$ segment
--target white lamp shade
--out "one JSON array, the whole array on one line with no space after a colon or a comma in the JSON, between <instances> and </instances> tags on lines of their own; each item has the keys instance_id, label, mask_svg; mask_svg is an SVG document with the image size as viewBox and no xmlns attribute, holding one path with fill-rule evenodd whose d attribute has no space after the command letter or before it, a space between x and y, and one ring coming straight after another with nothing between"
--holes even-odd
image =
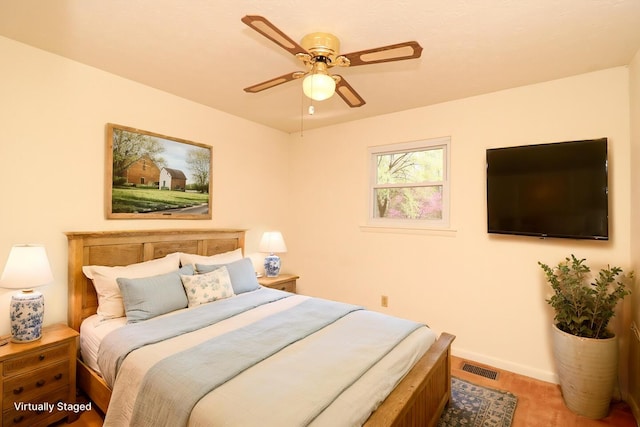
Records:
<instances>
[{"instance_id":1,"label":"white lamp shade","mask_svg":"<svg viewBox=\"0 0 640 427\"><path fill-rule=\"evenodd\" d=\"M264 233L261 240L259 247L259 252L274 253L283 253L288 252L281 232L277 231L270 231Z\"/></svg>"},{"instance_id":2,"label":"white lamp shade","mask_svg":"<svg viewBox=\"0 0 640 427\"><path fill-rule=\"evenodd\" d=\"M0 279L0 287L11 289L30 289L49 284L53 281L53 277L50 266L44 246L27 244L29 245L17 245L13 246L10 253L2 275Z\"/></svg>"},{"instance_id":3,"label":"white lamp shade","mask_svg":"<svg viewBox=\"0 0 640 427\"><path fill-rule=\"evenodd\" d=\"M319 101L325 100L331 97L335 92L336 84L334 79L330 75L319 73L311 74L305 77L303 81L303 91L306 96L314 100Z\"/></svg>"}]
</instances>

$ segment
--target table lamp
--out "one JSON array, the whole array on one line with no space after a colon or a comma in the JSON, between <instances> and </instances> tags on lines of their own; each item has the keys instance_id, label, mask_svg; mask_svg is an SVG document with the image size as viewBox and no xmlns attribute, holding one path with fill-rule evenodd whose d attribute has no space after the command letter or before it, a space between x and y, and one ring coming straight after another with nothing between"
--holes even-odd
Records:
<instances>
[{"instance_id":1,"label":"table lamp","mask_svg":"<svg viewBox=\"0 0 640 427\"><path fill-rule=\"evenodd\" d=\"M267 277L277 277L279 274L281 266L281 262L280 257L275 254L278 253L285 253L287 250L282 234L278 231L270 231L263 234L259 247L259 251L269 253L269 255L265 257L264 263L265 275Z\"/></svg>"},{"instance_id":2,"label":"table lamp","mask_svg":"<svg viewBox=\"0 0 640 427\"><path fill-rule=\"evenodd\" d=\"M38 340L41 336L44 313L44 299L41 293L33 290L33 288L49 284L54 280L44 246L29 244L13 245L0 280L0 287L10 289L21 289L22 291L13 295L11 301L10 311L12 342L19 343L24 343Z\"/></svg>"}]
</instances>

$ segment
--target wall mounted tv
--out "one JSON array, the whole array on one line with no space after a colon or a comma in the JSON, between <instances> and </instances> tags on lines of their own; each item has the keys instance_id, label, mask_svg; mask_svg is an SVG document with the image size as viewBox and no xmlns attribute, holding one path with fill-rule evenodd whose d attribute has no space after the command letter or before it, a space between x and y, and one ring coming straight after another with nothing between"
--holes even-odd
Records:
<instances>
[{"instance_id":1,"label":"wall mounted tv","mask_svg":"<svg viewBox=\"0 0 640 427\"><path fill-rule=\"evenodd\" d=\"M607 138L491 149L486 151L487 177L487 212L489 233L524 235L529 236L608 240L608 185Z\"/></svg>"}]
</instances>

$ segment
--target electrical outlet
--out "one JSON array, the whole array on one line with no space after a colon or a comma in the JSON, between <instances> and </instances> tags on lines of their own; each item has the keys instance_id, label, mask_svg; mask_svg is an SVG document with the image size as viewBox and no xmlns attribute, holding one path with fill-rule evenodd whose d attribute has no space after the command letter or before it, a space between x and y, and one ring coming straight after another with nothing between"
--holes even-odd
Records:
<instances>
[{"instance_id":1,"label":"electrical outlet","mask_svg":"<svg viewBox=\"0 0 640 427\"><path fill-rule=\"evenodd\" d=\"M384 307L388 307L388 296L384 295L382 295L381 298L381 306Z\"/></svg>"}]
</instances>

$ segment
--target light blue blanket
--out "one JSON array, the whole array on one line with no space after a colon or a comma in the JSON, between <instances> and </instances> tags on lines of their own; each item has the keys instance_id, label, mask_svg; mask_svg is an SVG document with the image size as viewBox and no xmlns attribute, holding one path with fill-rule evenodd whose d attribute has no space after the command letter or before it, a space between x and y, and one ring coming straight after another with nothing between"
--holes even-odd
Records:
<instances>
[{"instance_id":1,"label":"light blue blanket","mask_svg":"<svg viewBox=\"0 0 640 427\"><path fill-rule=\"evenodd\" d=\"M149 369L142 380L139 392L132 405L133 412L126 422L136 426L186 426L192 410L199 401L210 392L249 368L269 358L269 362L259 367L264 384L255 384L254 375L242 375L233 380L233 384L240 384L241 389L261 390L259 402L238 402L238 410L231 409L233 414L243 417L251 412L262 414L255 418L243 419L233 425L290 426L304 426L309 424L345 390L353 384L409 334L423 325L414 322L364 310L356 306L311 298L292 307L163 359ZM144 322L128 325L118 335L108 336L111 346L123 351L122 355L110 354L105 350L114 371L128 353L140 347L199 328L197 324L209 325L257 306L289 296L289 294L269 289L260 289L247 298L231 298L190 311L196 315L178 313L157 325L141 328ZM304 338L304 351L287 352L288 356L269 357ZM215 420L206 420L203 424L214 425L227 422L227 415ZM293 402L297 403L277 410L275 402ZM277 383L284 386L274 390L272 384ZM242 411L249 404L253 411ZM204 408L206 414L215 408ZM215 306L214 314L209 313ZM268 395L274 399L264 399Z\"/></svg>"},{"instance_id":2,"label":"light blue blanket","mask_svg":"<svg viewBox=\"0 0 640 427\"><path fill-rule=\"evenodd\" d=\"M356 306L317 299L310 299L284 311L205 342L188 350L176 354L160 361L147 372L135 403L131 425L140 426L186 426L192 409L199 400L209 392L247 369L281 350L285 347L310 335L354 311L363 309Z\"/></svg>"},{"instance_id":3,"label":"light blue blanket","mask_svg":"<svg viewBox=\"0 0 640 427\"><path fill-rule=\"evenodd\" d=\"M144 322L129 324L110 333L103 340L98 351L98 363L103 377L112 389L116 376L122 362L130 352L149 344L155 343L208 326L261 305L276 301L292 295L288 293L268 288L262 288L256 291L246 294L239 298L231 298L218 301L214 304L205 304L172 316L155 318Z\"/></svg>"}]
</instances>

